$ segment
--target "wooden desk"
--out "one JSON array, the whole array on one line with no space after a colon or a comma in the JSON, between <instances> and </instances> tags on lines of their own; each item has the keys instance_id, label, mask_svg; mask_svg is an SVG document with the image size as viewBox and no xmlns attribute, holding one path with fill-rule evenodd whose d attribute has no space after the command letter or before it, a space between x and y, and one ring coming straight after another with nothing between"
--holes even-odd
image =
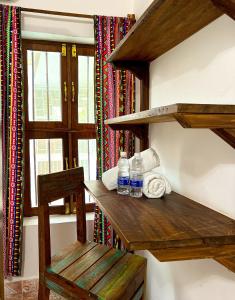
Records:
<instances>
[{"instance_id":1,"label":"wooden desk","mask_svg":"<svg viewBox=\"0 0 235 300\"><path fill-rule=\"evenodd\" d=\"M166 261L201 258L221 257L235 254L235 221L192 200L173 192L161 199L134 198L127 196L118 195L115 191L108 191L100 181L85 182L86 189L96 200L98 205L102 209L128 250L149 250L161 261Z\"/></svg>"}]
</instances>

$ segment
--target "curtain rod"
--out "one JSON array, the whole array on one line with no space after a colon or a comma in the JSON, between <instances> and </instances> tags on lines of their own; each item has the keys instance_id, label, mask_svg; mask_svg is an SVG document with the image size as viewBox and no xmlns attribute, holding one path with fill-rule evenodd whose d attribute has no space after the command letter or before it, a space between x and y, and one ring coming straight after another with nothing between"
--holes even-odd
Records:
<instances>
[{"instance_id":1,"label":"curtain rod","mask_svg":"<svg viewBox=\"0 0 235 300\"><path fill-rule=\"evenodd\" d=\"M37 9L27 8L21 7L21 11L34 13L45 14L54 15L70 17L76 17L81 18L94 19L94 15L80 14L75 13L63 12L47 10ZM135 20L135 14L128 14L127 17L133 20Z\"/></svg>"},{"instance_id":2,"label":"curtain rod","mask_svg":"<svg viewBox=\"0 0 235 300\"><path fill-rule=\"evenodd\" d=\"M61 16L72 17L85 18L89 19L93 19L95 17L92 15L81 14L73 13L63 12L47 10L35 9L21 7L21 11L26 12L36 13L43 14L56 15Z\"/></svg>"}]
</instances>

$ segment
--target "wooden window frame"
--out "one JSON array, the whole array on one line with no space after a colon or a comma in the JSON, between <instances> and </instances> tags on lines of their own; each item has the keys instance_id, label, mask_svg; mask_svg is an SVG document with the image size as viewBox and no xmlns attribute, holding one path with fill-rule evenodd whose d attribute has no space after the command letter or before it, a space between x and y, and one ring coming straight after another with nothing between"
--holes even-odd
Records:
<instances>
[{"instance_id":1,"label":"wooden window frame","mask_svg":"<svg viewBox=\"0 0 235 300\"><path fill-rule=\"evenodd\" d=\"M94 56L95 52L95 48L94 45L88 45L36 40L23 39L23 56L24 78L25 83L24 88L25 120L25 187L24 216L31 216L38 215L38 208L31 207L30 190L30 172L29 143L30 139L40 139L61 138L63 141L63 168L66 169L65 157L68 158L68 167L70 168L74 167L74 159L78 157L78 151L75 139L96 139L96 125L87 123L78 123L77 113L78 109L78 55ZM66 44L66 56L61 56L61 84L62 106L62 121L48 121L50 122L29 121L28 114L28 81L27 58L27 50L58 52L61 52L62 48L62 44ZM70 204L71 211L71 199L65 199L65 205L61 206L50 207L50 214L65 214L66 210L65 206ZM95 203L86 203L86 211L90 212L94 211ZM67 99L65 99L65 95L63 87L63 82L67 82ZM76 57L73 57L72 52L72 47L76 46ZM74 88L72 91L72 82L74 82Z\"/></svg>"}]
</instances>

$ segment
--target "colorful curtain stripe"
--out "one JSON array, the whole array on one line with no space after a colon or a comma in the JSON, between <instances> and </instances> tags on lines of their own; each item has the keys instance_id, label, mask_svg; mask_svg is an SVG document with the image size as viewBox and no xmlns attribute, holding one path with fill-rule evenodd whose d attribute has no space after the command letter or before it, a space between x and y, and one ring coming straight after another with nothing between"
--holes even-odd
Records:
<instances>
[{"instance_id":1,"label":"colorful curtain stripe","mask_svg":"<svg viewBox=\"0 0 235 300\"><path fill-rule=\"evenodd\" d=\"M5 276L16 276L21 274L21 252L22 230L23 191L23 107L22 82L23 78L22 73L21 30L21 17L20 8L0 5L0 24L1 28L0 43L1 84L2 123L2 129L3 143L2 147L3 151L3 203L4 225L4 250Z\"/></svg>"},{"instance_id":2,"label":"colorful curtain stripe","mask_svg":"<svg viewBox=\"0 0 235 300\"><path fill-rule=\"evenodd\" d=\"M104 120L118 116L134 112L135 102L135 82L133 74L128 71L115 71L111 64L107 63L107 59L120 41L124 37L131 27L133 22L131 19L127 18L112 17L96 16L94 26L95 30L96 50L95 58L96 64L95 91L97 132L98 170L98 177L101 178L103 172L117 165L120 151L126 151L130 157L134 151L134 136L128 131L114 131L104 124ZM94 236L95 242L102 243L112 246L115 242L115 236L109 222L100 209L96 207L95 215Z\"/></svg>"}]
</instances>

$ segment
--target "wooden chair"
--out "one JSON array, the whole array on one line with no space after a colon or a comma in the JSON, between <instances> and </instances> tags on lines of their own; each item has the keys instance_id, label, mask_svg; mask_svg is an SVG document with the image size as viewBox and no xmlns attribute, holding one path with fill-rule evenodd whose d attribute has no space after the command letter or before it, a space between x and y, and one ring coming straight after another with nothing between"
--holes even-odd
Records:
<instances>
[{"instance_id":1,"label":"wooden chair","mask_svg":"<svg viewBox=\"0 0 235 300\"><path fill-rule=\"evenodd\" d=\"M86 226L84 189L83 180L84 182L83 168L77 168L51 174L38 176L39 223L39 292L38 299L41 300L49 299L49 294L51 290L68 299L90 299L115 300L142 299L143 295L145 274L146 270L146 260L139 256L113 249L107 247L93 242L86 241ZM73 194L76 198L77 216L77 241L65 250L51 259L49 209L48 204L58 199L69 196Z\"/></svg>"}]
</instances>

